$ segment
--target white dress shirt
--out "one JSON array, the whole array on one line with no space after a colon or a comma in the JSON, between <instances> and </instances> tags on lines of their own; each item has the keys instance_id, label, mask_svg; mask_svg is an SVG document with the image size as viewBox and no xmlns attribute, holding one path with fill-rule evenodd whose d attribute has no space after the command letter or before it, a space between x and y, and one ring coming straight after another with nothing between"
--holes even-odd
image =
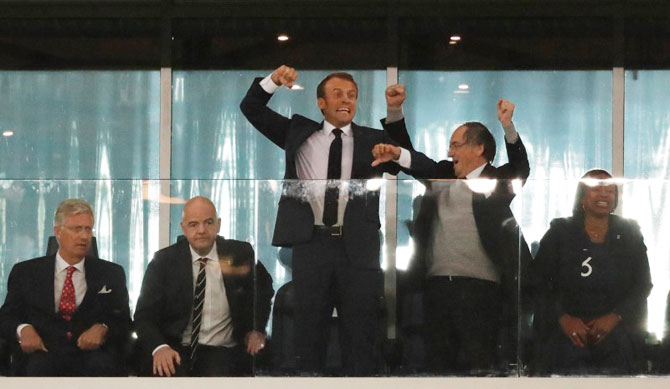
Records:
<instances>
[{"instance_id":1,"label":"white dress shirt","mask_svg":"<svg viewBox=\"0 0 670 389\"><path fill-rule=\"evenodd\" d=\"M323 225L323 215L325 191L327 183L328 165L328 157L331 143L336 138L332 131L337 127L324 120L322 128L311 135L299 148L296 155L296 168L299 180L304 180L309 198L307 199L313 210L315 225ZM353 159L353 148L354 142L351 124L339 128L343 131L342 139L341 181L338 202L338 217L336 225L342 225L344 213L349 195L349 189ZM271 76L267 76L259 85L268 93L273 94L279 87L271 80Z\"/></svg>"},{"instance_id":2,"label":"white dress shirt","mask_svg":"<svg viewBox=\"0 0 670 389\"><path fill-rule=\"evenodd\" d=\"M230 307L227 298L224 281L219 263L216 241L209 253L205 257L207 261L205 266L206 282L200 330L198 343L213 346L233 347L237 345L232 335L233 331L232 319L230 313ZM204 257L197 254L189 244L191 255L193 283L193 289L195 287L200 266L199 259ZM192 314L182 335L182 345L190 345L192 326ZM152 351L152 356L160 349L169 345L161 344Z\"/></svg>"},{"instance_id":3,"label":"white dress shirt","mask_svg":"<svg viewBox=\"0 0 670 389\"><path fill-rule=\"evenodd\" d=\"M208 258L205 266L206 280L204 302L198 343L213 346L219 346L232 347L237 344L233 339L232 334L233 330L232 321L223 278L218 258L216 241L209 253L203 257L196 253L190 245L189 246L191 252L193 283L194 292L200 265L199 258ZM190 345L192 326L192 315L182 337L182 344Z\"/></svg>"},{"instance_id":4,"label":"white dress shirt","mask_svg":"<svg viewBox=\"0 0 670 389\"><path fill-rule=\"evenodd\" d=\"M61 257L60 249L56 255L54 271L54 307L56 314L58 311L59 305L65 280L67 275L67 269L70 265ZM76 264L74 266L76 270L72 273L72 280L75 291L75 296L76 306L79 307L85 295L87 288L85 273L84 258ZM27 323L22 323L17 328L17 335L20 339L21 330L31 324Z\"/></svg>"}]
</instances>

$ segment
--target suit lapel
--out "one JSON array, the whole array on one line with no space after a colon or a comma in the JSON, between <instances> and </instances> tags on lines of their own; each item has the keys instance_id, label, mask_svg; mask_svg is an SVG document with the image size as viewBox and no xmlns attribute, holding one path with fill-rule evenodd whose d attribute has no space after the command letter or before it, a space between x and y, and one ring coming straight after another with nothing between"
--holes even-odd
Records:
<instances>
[{"instance_id":1,"label":"suit lapel","mask_svg":"<svg viewBox=\"0 0 670 389\"><path fill-rule=\"evenodd\" d=\"M288 143L286 151L288 155L294 156L297 152L299 147L315 132L323 128L323 122L319 123L315 123L309 126L305 126L302 130L300 130L297 136L290 140L290 142Z\"/></svg>"},{"instance_id":2,"label":"suit lapel","mask_svg":"<svg viewBox=\"0 0 670 389\"><path fill-rule=\"evenodd\" d=\"M37 301L41 308L48 312L55 313L54 285L55 263L55 254L51 256L45 257L40 265L39 270L36 275L36 281L34 287L38 297Z\"/></svg>"},{"instance_id":3,"label":"suit lapel","mask_svg":"<svg viewBox=\"0 0 670 389\"><path fill-rule=\"evenodd\" d=\"M94 300L96 295L103 285L103 280L101 279L100 268L97 262L99 260L91 257L86 257L84 262L86 285L87 290L81 303L77 310L77 312L85 311Z\"/></svg>"},{"instance_id":4,"label":"suit lapel","mask_svg":"<svg viewBox=\"0 0 670 389\"><path fill-rule=\"evenodd\" d=\"M366 169L365 163L366 159L364 157L366 150L364 150L365 142L363 142L363 133L358 125L352 122L351 127L353 138L354 147L353 150L352 165L351 178L355 179L363 177L365 176L361 173ZM371 148L366 152L371 154Z\"/></svg>"},{"instance_id":5,"label":"suit lapel","mask_svg":"<svg viewBox=\"0 0 670 389\"><path fill-rule=\"evenodd\" d=\"M188 241L185 238L181 247L180 246L180 251L176 266L178 267L176 274L177 274L177 290L182 290L185 292L178 294L183 297L182 303L189 308L189 313L192 306L194 288L193 271L191 254Z\"/></svg>"}]
</instances>

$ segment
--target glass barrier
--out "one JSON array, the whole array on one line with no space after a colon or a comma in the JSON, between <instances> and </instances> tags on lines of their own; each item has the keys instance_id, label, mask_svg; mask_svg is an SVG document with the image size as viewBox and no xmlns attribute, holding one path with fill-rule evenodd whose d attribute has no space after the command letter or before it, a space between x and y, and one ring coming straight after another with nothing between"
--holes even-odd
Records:
<instances>
[{"instance_id":1,"label":"glass barrier","mask_svg":"<svg viewBox=\"0 0 670 389\"><path fill-rule=\"evenodd\" d=\"M0 299L10 301L8 278L16 263L56 252L48 240L55 232L52 222L57 205L65 198L80 197L91 203L95 218L93 226L98 256L124 268L136 338L127 349L130 375L147 375L153 349L163 341L183 353L192 333L193 292L198 284L199 262L217 232L226 239L216 241L219 263L212 265L224 288L205 292L204 302L226 295L229 321L220 341L203 320L201 340L240 348L247 370L232 370L223 375L244 374L258 376L467 376L506 377L563 375L572 376L661 374L670 371L665 333L670 260L666 203L657 197L670 188L668 180L600 180L446 180L382 179L344 182L259 180L171 180L169 195L160 192L161 180L0 180ZM314 209L325 209L324 194L335 187L340 191L336 227L314 227ZM0 353L18 349L4 309ZM197 195L211 199L222 224L207 217L207 201L187 201ZM65 222L58 232L86 236L85 231ZM610 212L607 225L592 222L592 216ZM95 285L98 298L116 288ZM161 237L159 226L169 222L169 236ZM48 287L47 300L58 296ZM38 282L28 289L44 290ZM163 334L154 338L151 329Z\"/></svg>"}]
</instances>

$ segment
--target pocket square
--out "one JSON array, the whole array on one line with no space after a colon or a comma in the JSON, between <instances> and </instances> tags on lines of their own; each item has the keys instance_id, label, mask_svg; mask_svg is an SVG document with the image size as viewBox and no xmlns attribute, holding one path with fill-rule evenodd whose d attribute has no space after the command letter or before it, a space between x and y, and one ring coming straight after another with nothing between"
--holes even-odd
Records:
<instances>
[{"instance_id":1,"label":"pocket square","mask_svg":"<svg viewBox=\"0 0 670 389\"><path fill-rule=\"evenodd\" d=\"M106 285L102 285L104 286L96 293L101 294L107 294L112 292L112 289L107 289Z\"/></svg>"}]
</instances>

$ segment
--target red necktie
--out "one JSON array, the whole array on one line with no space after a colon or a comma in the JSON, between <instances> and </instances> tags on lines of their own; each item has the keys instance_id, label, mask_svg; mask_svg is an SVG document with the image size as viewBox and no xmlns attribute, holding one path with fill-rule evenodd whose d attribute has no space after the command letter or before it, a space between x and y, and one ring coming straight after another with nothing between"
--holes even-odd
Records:
<instances>
[{"instance_id":1,"label":"red necktie","mask_svg":"<svg viewBox=\"0 0 670 389\"><path fill-rule=\"evenodd\" d=\"M74 286L72 280L72 275L76 268L70 265L67 269L67 273L66 278L64 282L60 301L59 306L59 313L64 320L70 321L76 309L76 302Z\"/></svg>"}]
</instances>

